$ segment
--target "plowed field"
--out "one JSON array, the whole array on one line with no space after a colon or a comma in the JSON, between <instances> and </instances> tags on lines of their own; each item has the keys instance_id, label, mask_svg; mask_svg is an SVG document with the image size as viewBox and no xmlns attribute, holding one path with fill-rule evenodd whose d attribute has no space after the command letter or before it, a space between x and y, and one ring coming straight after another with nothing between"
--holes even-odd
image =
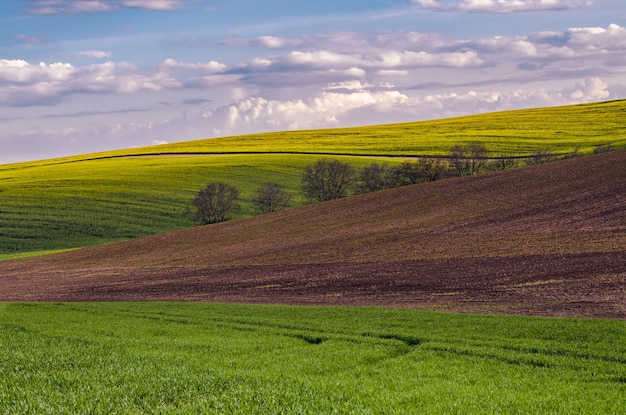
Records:
<instances>
[{"instance_id":1,"label":"plowed field","mask_svg":"<svg viewBox=\"0 0 626 415\"><path fill-rule=\"evenodd\" d=\"M572 159L528 168L412 186L318 204L249 219L196 228L49 256L0 263L0 301L150 301L155 300L391 306L470 312L613 318L626 319L626 150Z\"/></svg>"}]
</instances>

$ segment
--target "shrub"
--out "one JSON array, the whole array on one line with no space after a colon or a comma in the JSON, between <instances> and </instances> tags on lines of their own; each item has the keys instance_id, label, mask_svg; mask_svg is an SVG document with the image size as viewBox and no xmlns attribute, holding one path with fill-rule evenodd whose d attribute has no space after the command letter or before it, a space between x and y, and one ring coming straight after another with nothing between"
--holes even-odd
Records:
<instances>
[{"instance_id":1,"label":"shrub","mask_svg":"<svg viewBox=\"0 0 626 415\"><path fill-rule=\"evenodd\" d=\"M346 196L353 185L355 181L355 176L354 169L350 164L336 160L324 159L306 167L303 174L302 183L304 194L308 199L316 201L328 201Z\"/></svg>"},{"instance_id":2,"label":"shrub","mask_svg":"<svg viewBox=\"0 0 626 415\"><path fill-rule=\"evenodd\" d=\"M193 201L193 215L196 222L203 224L209 224L221 222L228 220L231 214L240 210L240 206L237 202L239 197L239 190L235 187L229 184L222 182L211 182L197 194Z\"/></svg>"},{"instance_id":3,"label":"shrub","mask_svg":"<svg viewBox=\"0 0 626 415\"><path fill-rule=\"evenodd\" d=\"M256 207L264 213L271 213L289 206L291 201L291 195L279 185L273 182L269 182L261 185L258 189L253 202Z\"/></svg>"}]
</instances>

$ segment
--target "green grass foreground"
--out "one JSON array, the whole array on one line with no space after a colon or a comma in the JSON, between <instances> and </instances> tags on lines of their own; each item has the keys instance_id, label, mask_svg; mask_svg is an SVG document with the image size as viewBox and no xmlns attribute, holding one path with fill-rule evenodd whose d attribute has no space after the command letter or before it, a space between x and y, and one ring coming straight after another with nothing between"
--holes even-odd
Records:
<instances>
[{"instance_id":1,"label":"green grass foreground","mask_svg":"<svg viewBox=\"0 0 626 415\"><path fill-rule=\"evenodd\" d=\"M268 306L176 303L93 303L33 304L0 303L0 414L126 413L285 414L524 414L620 413L626 405L626 321L616 321L443 314L396 309Z\"/></svg>"}]
</instances>

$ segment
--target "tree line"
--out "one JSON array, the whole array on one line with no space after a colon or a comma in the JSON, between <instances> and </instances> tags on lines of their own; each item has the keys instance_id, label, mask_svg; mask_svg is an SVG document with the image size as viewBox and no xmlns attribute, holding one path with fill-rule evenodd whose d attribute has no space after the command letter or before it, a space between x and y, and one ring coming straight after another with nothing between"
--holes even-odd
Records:
<instances>
[{"instance_id":1,"label":"tree line","mask_svg":"<svg viewBox=\"0 0 626 415\"><path fill-rule=\"evenodd\" d=\"M409 160L393 166L386 163L373 163L358 171L351 164L335 159L322 159L305 167L302 176L302 193L311 202L321 202L340 198L353 194L361 194L453 177L458 177L474 175L487 170L504 170L517 167L520 162L519 158L505 156L489 157L489 151L481 141L455 145L451 148L447 157L442 159L424 158ZM239 190L233 185L222 182L211 182L197 194L193 201L192 216L197 223L208 224L225 221L240 210L239 199ZM271 213L289 207L293 198L291 193L275 182L266 182L257 188L252 201L255 207L262 213ZM558 157L548 150L541 150L525 160L526 165L543 163L554 160ZM609 151L613 148L604 146L593 152ZM576 152L569 156L577 156Z\"/></svg>"}]
</instances>

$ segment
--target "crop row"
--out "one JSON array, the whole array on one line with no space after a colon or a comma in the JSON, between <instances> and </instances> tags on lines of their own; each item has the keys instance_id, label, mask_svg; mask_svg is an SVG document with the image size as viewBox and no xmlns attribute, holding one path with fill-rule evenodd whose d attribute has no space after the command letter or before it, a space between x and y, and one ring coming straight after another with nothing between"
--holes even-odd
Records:
<instances>
[{"instance_id":1,"label":"crop row","mask_svg":"<svg viewBox=\"0 0 626 415\"><path fill-rule=\"evenodd\" d=\"M294 413L397 414L420 413L528 413L617 413L625 407L626 351L623 343L625 322L442 314L402 310L359 308L323 308L173 303L94 303L90 304L0 304L0 372L0 414L51 413Z\"/></svg>"}]
</instances>

